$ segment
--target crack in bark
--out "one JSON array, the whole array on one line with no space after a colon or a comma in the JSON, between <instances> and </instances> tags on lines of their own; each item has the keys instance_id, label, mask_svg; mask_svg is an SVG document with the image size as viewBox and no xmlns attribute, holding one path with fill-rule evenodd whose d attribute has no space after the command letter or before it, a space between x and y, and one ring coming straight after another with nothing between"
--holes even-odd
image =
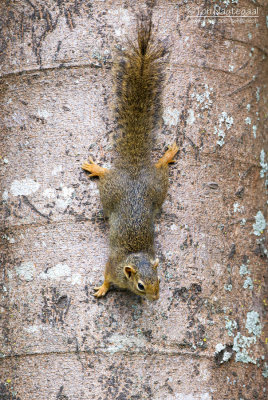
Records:
<instances>
[{"instance_id":1,"label":"crack in bark","mask_svg":"<svg viewBox=\"0 0 268 400\"><path fill-rule=\"evenodd\" d=\"M59 70L67 69L65 70L72 69L92 68L99 69L97 68L111 69L112 62L110 61L106 61L106 64L97 65L96 63L92 62L91 63L79 64L66 65L62 64L62 63L57 66L53 67L46 67L42 66L42 68L34 68L27 70L18 71L1 74L0 77L2 79L10 77L14 77L22 75L32 74L36 74L38 72L43 72Z\"/></svg>"},{"instance_id":2,"label":"crack in bark","mask_svg":"<svg viewBox=\"0 0 268 400\"><path fill-rule=\"evenodd\" d=\"M134 356L132 355L141 356L143 359L145 356L166 355L167 357L178 356L185 356L191 358L199 359L203 359L214 360L214 354L210 355L192 353L173 350L169 351L154 350L150 351L136 350L138 351L125 350L121 350L110 352L110 351L90 349L91 350L81 350L77 351L77 347L74 351L56 351L35 353L21 354L16 353L11 355L6 355L2 357L3 360L7 359L22 358L44 356L48 356L53 355L57 356L72 355L83 355L83 354L87 355L89 354L98 356L99 355L106 355L110 357L113 355L119 355L117 354L125 355ZM164 347L167 349L167 346Z\"/></svg>"},{"instance_id":3,"label":"crack in bark","mask_svg":"<svg viewBox=\"0 0 268 400\"><path fill-rule=\"evenodd\" d=\"M29 200L27 197L28 196L22 195L23 200L26 205L30 207L30 209L39 215L45 218L50 222L50 218L49 216L42 213L38 210L37 209Z\"/></svg>"},{"instance_id":4,"label":"crack in bark","mask_svg":"<svg viewBox=\"0 0 268 400\"><path fill-rule=\"evenodd\" d=\"M255 77L254 79L252 79L249 81L244 85L236 89L230 93L225 95L226 96L230 97L231 96L234 94L238 93L243 90L247 88L248 87L250 87L253 82L257 82L256 81Z\"/></svg>"},{"instance_id":5,"label":"crack in bark","mask_svg":"<svg viewBox=\"0 0 268 400\"><path fill-rule=\"evenodd\" d=\"M257 49L265 55L268 56L268 52L264 49L253 43L245 42L241 40L234 38L222 36L222 39L228 41L232 42L236 42L244 45L247 46L253 47Z\"/></svg>"},{"instance_id":6,"label":"crack in bark","mask_svg":"<svg viewBox=\"0 0 268 400\"><path fill-rule=\"evenodd\" d=\"M42 68L34 68L27 70L18 71L1 74L0 78L5 79L3 78L13 77L29 74L34 74L37 72L43 72L59 70L66 69L66 70L70 69L97 68L111 69L111 68L114 63L111 61L106 61L105 64L98 65L94 62L82 64L75 64L69 65L59 64L58 66L50 67L45 67L43 64ZM183 63L173 63L174 66L179 66L195 68L202 70L206 70L216 72L220 72L232 76L237 75L232 72L219 68L214 68L211 66L207 66L195 64ZM169 71L172 71L171 67Z\"/></svg>"}]
</instances>

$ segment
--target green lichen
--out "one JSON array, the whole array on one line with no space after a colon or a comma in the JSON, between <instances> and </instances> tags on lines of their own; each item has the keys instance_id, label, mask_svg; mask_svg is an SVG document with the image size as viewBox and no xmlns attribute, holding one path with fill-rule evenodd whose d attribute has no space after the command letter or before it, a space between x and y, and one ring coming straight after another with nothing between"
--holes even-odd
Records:
<instances>
[{"instance_id":1,"label":"green lichen","mask_svg":"<svg viewBox=\"0 0 268 400\"><path fill-rule=\"evenodd\" d=\"M225 327L227 330L229 336L234 336L233 342L233 351L236 353L235 362L252 363L256 365L257 361L253 355L250 347L257 342L257 338L261 335L261 327L259 315L256 311L247 312L246 328L252 336L245 336L238 332L234 335L233 330L238 328L236 321L233 321L225 317L226 322ZM244 264L240 268L243 275L248 273L246 266ZM219 345L215 350L223 348ZM227 354L226 357L230 357Z\"/></svg>"},{"instance_id":2,"label":"green lichen","mask_svg":"<svg viewBox=\"0 0 268 400\"><path fill-rule=\"evenodd\" d=\"M232 356L232 353L227 351L225 351L222 359L223 362L227 362Z\"/></svg>"},{"instance_id":3,"label":"green lichen","mask_svg":"<svg viewBox=\"0 0 268 400\"><path fill-rule=\"evenodd\" d=\"M220 353L222 352L222 358L223 359L219 360L220 365L221 364L225 362L229 361L229 360L232 356L232 352L227 351L227 346L222 344L223 343L218 343L215 348L215 354L216 356Z\"/></svg>"},{"instance_id":4,"label":"green lichen","mask_svg":"<svg viewBox=\"0 0 268 400\"><path fill-rule=\"evenodd\" d=\"M225 290L231 292L232 290L232 284L225 284L224 287Z\"/></svg>"},{"instance_id":5,"label":"green lichen","mask_svg":"<svg viewBox=\"0 0 268 400\"><path fill-rule=\"evenodd\" d=\"M212 104L212 100L211 100L210 96L213 92L213 88L209 88L207 84L205 84L205 91L201 94L196 93L192 93L191 96L193 98L195 97L199 107L201 111L207 110L207 109L211 108Z\"/></svg>"},{"instance_id":6,"label":"green lichen","mask_svg":"<svg viewBox=\"0 0 268 400\"><path fill-rule=\"evenodd\" d=\"M218 343L215 348L215 353L218 353L225 349L226 346L221 343Z\"/></svg>"},{"instance_id":7,"label":"green lichen","mask_svg":"<svg viewBox=\"0 0 268 400\"><path fill-rule=\"evenodd\" d=\"M246 330L247 328L248 332L253 334L258 337L261 335L261 331L262 327L260 321L258 312L252 311L247 313Z\"/></svg>"},{"instance_id":8,"label":"green lichen","mask_svg":"<svg viewBox=\"0 0 268 400\"><path fill-rule=\"evenodd\" d=\"M256 221L253 225L253 231L256 236L261 236L261 235L266 227L266 222L264 217L261 211L258 211L255 217L255 221Z\"/></svg>"},{"instance_id":9,"label":"green lichen","mask_svg":"<svg viewBox=\"0 0 268 400\"><path fill-rule=\"evenodd\" d=\"M217 142L218 145L222 147L225 142L224 143L225 134L225 130L229 130L232 127L233 123L234 122L232 117L227 114L227 112L223 111L225 112L222 112L220 117L219 118L218 127L216 126L214 126L214 132L215 136L217 134L219 138L219 139Z\"/></svg>"},{"instance_id":10,"label":"green lichen","mask_svg":"<svg viewBox=\"0 0 268 400\"><path fill-rule=\"evenodd\" d=\"M262 374L264 377L264 378L268 378L268 364L266 363L264 363L264 368Z\"/></svg>"},{"instance_id":11,"label":"green lichen","mask_svg":"<svg viewBox=\"0 0 268 400\"><path fill-rule=\"evenodd\" d=\"M233 330L236 329L237 329L237 325L236 321L233 321L231 320L227 317L225 317L226 323L225 322L225 327L229 336L234 336Z\"/></svg>"},{"instance_id":12,"label":"green lichen","mask_svg":"<svg viewBox=\"0 0 268 400\"><path fill-rule=\"evenodd\" d=\"M247 276L244 282L243 287L245 289L249 288L251 291L254 288L252 280L250 276ZM239 272L241 276L250 275L250 271L248 269L247 265L243 264L240 267L240 268Z\"/></svg>"},{"instance_id":13,"label":"green lichen","mask_svg":"<svg viewBox=\"0 0 268 400\"><path fill-rule=\"evenodd\" d=\"M239 202L235 202L233 205L234 211L234 213L238 212L243 213L244 209L244 206L240 206Z\"/></svg>"},{"instance_id":14,"label":"green lichen","mask_svg":"<svg viewBox=\"0 0 268 400\"><path fill-rule=\"evenodd\" d=\"M261 169L260 173L260 177L263 178L265 177L268 172L268 164L265 160L266 156L265 151L262 149L260 153L260 165L262 169Z\"/></svg>"},{"instance_id":15,"label":"green lichen","mask_svg":"<svg viewBox=\"0 0 268 400\"><path fill-rule=\"evenodd\" d=\"M249 337L243 336L239 331L236 336L234 338L233 349L236 353L236 357L235 360L236 362L251 363L256 364L256 360L249 355L248 350L249 349L251 345L256 343L256 337Z\"/></svg>"},{"instance_id":16,"label":"green lichen","mask_svg":"<svg viewBox=\"0 0 268 400\"><path fill-rule=\"evenodd\" d=\"M103 54L102 54L97 50L96 49L92 51L92 58L98 60L99 64L96 65L98 66L102 66L102 62L104 65L110 57L110 51L108 50L104 50Z\"/></svg>"},{"instance_id":17,"label":"green lichen","mask_svg":"<svg viewBox=\"0 0 268 400\"><path fill-rule=\"evenodd\" d=\"M247 266L244 264L243 263L240 267L240 268L239 272L241 276L244 275L246 275L250 273L248 270Z\"/></svg>"},{"instance_id":18,"label":"green lichen","mask_svg":"<svg viewBox=\"0 0 268 400\"><path fill-rule=\"evenodd\" d=\"M16 273L20 279L24 280L27 282L32 281L34 278L35 266L32 261L28 261L26 262L22 262L19 266L15 266L15 269Z\"/></svg>"},{"instance_id":19,"label":"green lichen","mask_svg":"<svg viewBox=\"0 0 268 400\"><path fill-rule=\"evenodd\" d=\"M245 279L243 286L244 289L250 288L248 289L253 290L253 286L254 288L252 280L249 276Z\"/></svg>"},{"instance_id":20,"label":"green lichen","mask_svg":"<svg viewBox=\"0 0 268 400\"><path fill-rule=\"evenodd\" d=\"M260 99L260 87L257 87L256 90L256 99L258 103Z\"/></svg>"}]
</instances>

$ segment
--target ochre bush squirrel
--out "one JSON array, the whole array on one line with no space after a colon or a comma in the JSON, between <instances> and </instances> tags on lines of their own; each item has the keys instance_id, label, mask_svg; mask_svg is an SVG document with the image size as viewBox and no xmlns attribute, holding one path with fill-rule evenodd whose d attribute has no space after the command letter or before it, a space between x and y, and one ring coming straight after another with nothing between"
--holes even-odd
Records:
<instances>
[{"instance_id":1,"label":"ochre bush squirrel","mask_svg":"<svg viewBox=\"0 0 268 400\"><path fill-rule=\"evenodd\" d=\"M104 283L96 289L95 297L100 297L105 295L109 289L111 283L121 288L125 288L150 300L157 300L159 296L159 280L157 272L158 260L155 256L154 239L154 219L166 196L168 187L168 166L179 149L175 142L157 162L153 164L150 156L153 138L152 133L161 115L161 91L163 80L163 57L166 52L165 46L160 43L155 43L152 37L152 26L151 17L142 16L138 18L137 33L137 43L128 42L127 49L123 52L115 67L115 91L117 99L116 110L117 123L120 134L116 142L117 157L111 170L99 166L91 159L82 165L83 169L90 172L90 176L98 176L100 196L104 211L109 220L110 232L110 253L104 274Z\"/></svg>"}]
</instances>

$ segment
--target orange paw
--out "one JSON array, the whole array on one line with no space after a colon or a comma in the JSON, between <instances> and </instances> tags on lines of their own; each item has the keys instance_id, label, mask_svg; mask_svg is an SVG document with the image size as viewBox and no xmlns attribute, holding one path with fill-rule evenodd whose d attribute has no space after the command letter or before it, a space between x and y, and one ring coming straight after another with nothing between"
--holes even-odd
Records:
<instances>
[{"instance_id":1,"label":"orange paw","mask_svg":"<svg viewBox=\"0 0 268 400\"><path fill-rule=\"evenodd\" d=\"M170 163L175 162L174 157L178 151L179 149L176 143L174 142L165 153L159 160L155 165L158 169L159 168L163 166L167 166Z\"/></svg>"},{"instance_id":2,"label":"orange paw","mask_svg":"<svg viewBox=\"0 0 268 400\"><path fill-rule=\"evenodd\" d=\"M174 142L169 148L166 152L164 156L166 156L167 160L167 163L171 163L176 161L172 158L175 156L179 149L176 143Z\"/></svg>"},{"instance_id":3,"label":"orange paw","mask_svg":"<svg viewBox=\"0 0 268 400\"><path fill-rule=\"evenodd\" d=\"M101 297L105 296L109 289L110 284L108 282L108 284L104 282L100 287L96 287L93 289L98 291L93 295L98 298Z\"/></svg>"},{"instance_id":4,"label":"orange paw","mask_svg":"<svg viewBox=\"0 0 268 400\"><path fill-rule=\"evenodd\" d=\"M98 176L100 177L105 175L108 170L105 168L101 167L97 164L95 163L91 157L89 157L89 162L90 163L86 162L82 164L82 168L87 171L90 172L90 177L94 176Z\"/></svg>"}]
</instances>

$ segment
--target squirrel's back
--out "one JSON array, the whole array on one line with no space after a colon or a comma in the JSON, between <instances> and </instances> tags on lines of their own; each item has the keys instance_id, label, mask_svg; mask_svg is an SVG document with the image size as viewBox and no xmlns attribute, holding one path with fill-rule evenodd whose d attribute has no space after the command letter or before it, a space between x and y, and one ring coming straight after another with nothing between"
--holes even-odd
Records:
<instances>
[{"instance_id":1,"label":"squirrel's back","mask_svg":"<svg viewBox=\"0 0 268 400\"><path fill-rule=\"evenodd\" d=\"M128 162L134 165L139 164L143 164L148 160L152 142L152 132L156 125L161 114L161 91L163 78L162 69L162 58L165 53L165 48L161 43L154 44L152 37L152 24L151 17L141 16L138 22L138 31L136 43L128 42L128 46L118 63L115 71L116 91L117 101L116 114L118 126L121 131L117 140L116 146L119 156L119 162L123 159L126 166Z\"/></svg>"}]
</instances>

